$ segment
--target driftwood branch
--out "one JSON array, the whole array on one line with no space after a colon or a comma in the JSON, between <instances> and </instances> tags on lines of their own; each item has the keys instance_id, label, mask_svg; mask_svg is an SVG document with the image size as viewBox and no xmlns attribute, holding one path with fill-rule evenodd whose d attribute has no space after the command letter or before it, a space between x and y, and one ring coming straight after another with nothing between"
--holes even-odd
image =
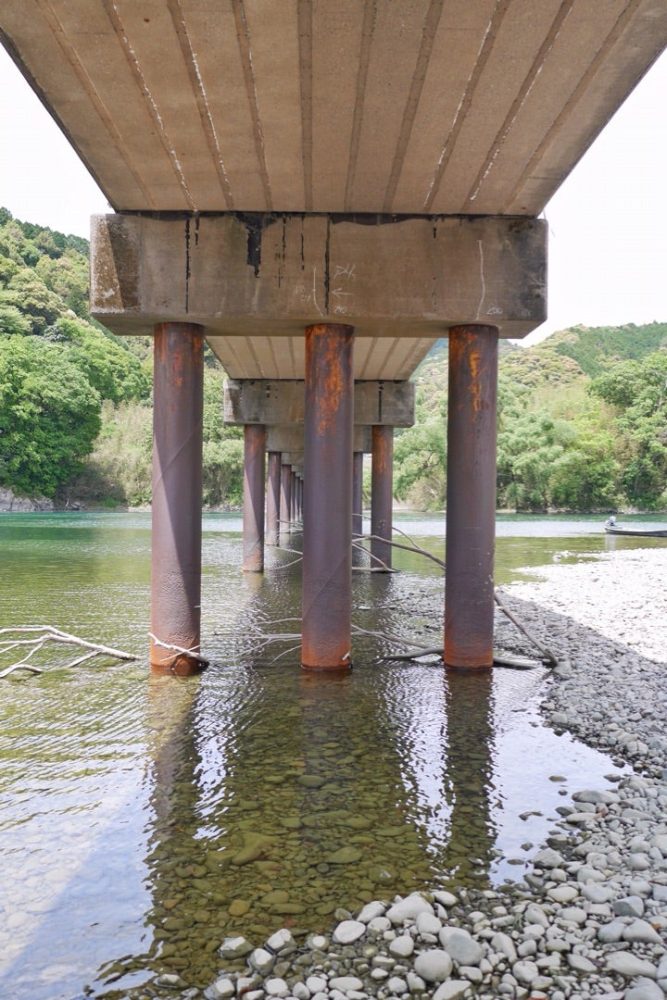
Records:
<instances>
[{"instance_id":1,"label":"driftwood branch","mask_svg":"<svg viewBox=\"0 0 667 1000\"><path fill-rule=\"evenodd\" d=\"M494 599L499 608L507 617L540 652L544 661L550 665L555 667L558 661L553 652L546 647L520 622L516 616L503 602L498 590L494 590Z\"/></svg>"},{"instance_id":2,"label":"driftwood branch","mask_svg":"<svg viewBox=\"0 0 667 1000\"><path fill-rule=\"evenodd\" d=\"M209 666L209 661L198 652L195 648L187 649L174 644L165 643L157 638L154 634L149 632L149 636L155 646L165 650L172 654L164 657L162 662L166 664L170 660L174 660L180 655L186 656L198 662L203 666Z\"/></svg>"},{"instance_id":3,"label":"driftwood branch","mask_svg":"<svg viewBox=\"0 0 667 1000\"><path fill-rule=\"evenodd\" d=\"M16 671L22 669L35 673L43 673L43 669L29 662L35 654L43 649L50 643L79 647L89 651L61 666L71 668L97 656L104 656L123 661L133 661L137 659L135 655L101 644L82 639L49 625L31 625L27 626L0 628L0 636L7 636L6 640L0 637L0 657L15 649L22 648L26 650L25 656L0 671L0 678L4 678ZM30 638L15 638L26 634Z\"/></svg>"}]
</instances>

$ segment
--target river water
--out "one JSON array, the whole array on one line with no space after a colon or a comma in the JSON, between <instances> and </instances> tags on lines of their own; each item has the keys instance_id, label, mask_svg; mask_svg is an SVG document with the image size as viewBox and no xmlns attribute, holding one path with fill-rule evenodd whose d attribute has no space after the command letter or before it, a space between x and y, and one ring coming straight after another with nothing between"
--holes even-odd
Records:
<instances>
[{"instance_id":1,"label":"river water","mask_svg":"<svg viewBox=\"0 0 667 1000\"><path fill-rule=\"evenodd\" d=\"M149 678L145 664L88 663L67 671L52 657L44 675L15 674L0 683L0 995L6 1000L70 1000L85 996L122 998L163 972L178 972L188 985L205 987L221 968L216 951L224 936L240 931L258 945L276 928L289 925L295 934L330 927L337 906L353 910L371 899L431 886L495 884L521 875L525 858L552 826L563 790L603 783L615 767L606 757L543 726L537 709L545 671L494 671L491 677L447 677L436 663L413 665L377 660L388 648L385 640L357 634L353 671L342 677L303 674L293 639L264 646L258 633L295 632L300 599L299 570L288 552L267 549L267 571L262 578L241 574L240 518L211 513L204 518L203 647L213 664L199 679ZM147 644L150 527L148 514L37 514L0 517L0 626L43 623L144 656ZM354 623L367 631L441 636L439 569L419 556L396 551L397 575L354 574ZM497 581L516 580L521 570L553 561L585 559L607 548L666 543L603 537L599 518L507 518L498 520ZM434 516L402 515L396 524L433 553L444 556L444 521Z\"/></svg>"}]
</instances>

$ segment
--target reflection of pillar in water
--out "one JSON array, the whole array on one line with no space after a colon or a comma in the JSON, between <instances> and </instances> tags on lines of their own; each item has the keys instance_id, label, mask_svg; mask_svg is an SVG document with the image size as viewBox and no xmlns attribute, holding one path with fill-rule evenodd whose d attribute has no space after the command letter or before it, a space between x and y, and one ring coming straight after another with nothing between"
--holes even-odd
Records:
<instances>
[{"instance_id":1,"label":"reflection of pillar in water","mask_svg":"<svg viewBox=\"0 0 667 1000\"><path fill-rule=\"evenodd\" d=\"M457 882L480 881L480 876L488 875L496 832L491 816L491 797L494 791L493 778L493 751L494 743L492 693L492 672L450 673L444 676L446 692L448 748L448 782L447 797L452 801L450 836L444 859L445 864L454 871Z\"/></svg>"}]
</instances>

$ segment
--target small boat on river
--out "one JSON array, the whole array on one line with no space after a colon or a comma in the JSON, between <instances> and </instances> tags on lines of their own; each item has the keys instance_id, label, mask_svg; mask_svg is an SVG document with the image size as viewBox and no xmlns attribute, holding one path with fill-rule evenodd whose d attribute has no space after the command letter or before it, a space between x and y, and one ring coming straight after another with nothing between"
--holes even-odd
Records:
<instances>
[{"instance_id":1,"label":"small boat on river","mask_svg":"<svg viewBox=\"0 0 667 1000\"><path fill-rule=\"evenodd\" d=\"M644 529L628 527L624 527L616 523L615 518L610 518L605 522L604 527L605 532L610 535L623 536L627 536L667 538L667 528L654 528Z\"/></svg>"}]
</instances>

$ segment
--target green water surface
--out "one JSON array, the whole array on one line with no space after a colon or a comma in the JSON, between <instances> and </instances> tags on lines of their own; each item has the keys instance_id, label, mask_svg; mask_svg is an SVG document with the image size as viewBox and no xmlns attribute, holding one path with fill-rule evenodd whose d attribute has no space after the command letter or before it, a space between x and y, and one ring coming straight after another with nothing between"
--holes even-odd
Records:
<instances>
[{"instance_id":1,"label":"green water surface","mask_svg":"<svg viewBox=\"0 0 667 1000\"><path fill-rule=\"evenodd\" d=\"M213 664L199 679L149 678L144 658L147 645L150 520L141 514L1 515L0 626L44 623L139 654L137 664L88 663L68 672L49 656L43 676L17 675L0 683L0 995L9 1000L70 1000L78 996L124 997L162 972L178 972L188 985L205 987L222 967L216 951L225 935L242 932L258 945L282 925L297 933L330 928L337 906L353 910L369 900L419 888L465 883L483 885L520 875L528 850L551 827L560 788L600 782L613 768L607 758L542 726L537 709L543 672L494 671L489 677L447 677L439 666L378 662L387 643L366 637L356 641L354 671L336 678L302 673L293 640L265 649L256 632L295 632L300 600L299 568L281 568L294 556L269 550L265 576L241 574L240 520L234 514L204 517L203 648ZM442 583L436 566L408 553L396 554L397 576L354 575L355 623L369 631L442 636ZM600 519L506 519L498 522L497 579L506 583L523 567L590 556L611 544L600 532ZM437 554L445 552L440 519L407 515L397 524ZM646 541L615 539L613 545L634 547Z\"/></svg>"}]
</instances>

